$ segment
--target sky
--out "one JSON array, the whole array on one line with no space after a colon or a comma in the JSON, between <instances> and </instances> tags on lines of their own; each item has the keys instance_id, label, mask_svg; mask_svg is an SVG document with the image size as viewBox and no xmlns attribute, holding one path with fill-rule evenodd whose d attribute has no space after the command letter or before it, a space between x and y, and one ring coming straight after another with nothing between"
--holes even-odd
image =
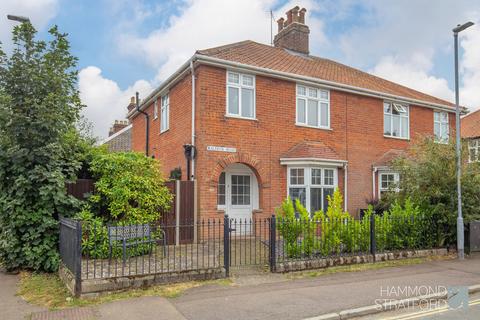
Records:
<instances>
[{"instance_id":1,"label":"sky","mask_svg":"<svg viewBox=\"0 0 480 320\"><path fill-rule=\"evenodd\" d=\"M480 0L474 0L278 0L23 0L0 0L0 40L7 53L11 45L11 31L15 23L6 19L7 14L28 16L38 31L38 38L48 39L48 28L57 24L60 30L69 34L72 54L79 58L79 74L78 85L82 101L87 107L81 112L94 124L94 132L100 139L108 135L108 129L116 119L124 119L130 98L138 91L141 97L147 95L198 50L249 39L266 44L270 44L271 10L275 20L285 15L286 11L296 5L307 8L306 23L310 28L310 54L335 60L449 101L454 101L453 26L471 20L477 24L460 34L460 81L461 103L473 110L480 108ZM275 21L272 34L276 33Z\"/></svg>"}]
</instances>

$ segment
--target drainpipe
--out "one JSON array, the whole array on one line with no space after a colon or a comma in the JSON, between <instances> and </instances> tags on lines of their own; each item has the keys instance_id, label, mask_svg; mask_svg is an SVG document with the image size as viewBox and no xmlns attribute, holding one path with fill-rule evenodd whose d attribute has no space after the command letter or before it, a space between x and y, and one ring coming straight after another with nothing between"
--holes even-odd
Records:
<instances>
[{"instance_id":1,"label":"drainpipe","mask_svg":"<svg viewBox=\"0 0 480 320\"><path fill-rule=\"evenodd\" d=\"M374 167L372 173L372 192L373 198L371 199L376 199L376 190L375 186L376 182L375 176L377 171L377 169L378 168Z\"/></svg>"},{"instance_id":2,"label":"drainpipe","mask_svg":"<svg viewBox=\"0 0 480 320\"><path fill-rule=\"evenodd\" d=\"M192 99L191 103L192 111L192 118L191 123L192 121L191 128L192 128L191 135L191 143L193 151L194 152L196 151L195 146L195 79L194 68L193 61L194 63L194 59L193 57L190 61L191 76L192 88L191 90L192 94ZM191 174L189 178L190 180L194 180L195 174L195 157L194 155L191 159Z\"/></svg>"},{"instance_id":3,"label":"drainpipe","mask_svg":"<svg viewBox=\"0 0 480 320\"><path fill-rule=\"evenodd\" d=\"M346 162L344 165L344 211L347 211L348 207L348 165Z\"/></svg>"},{"instance_id":4,"label":"drainpipe","mask_svg":"<svg viewBox=\"0 0 480 320\"><path fill-rule=\"evenodd\" d=\"M145 154L148 158L149 154L149 114L140 109L139 100L139 94L140 93L136 92L136 110L140 113L144 114L145 115L146 125L146 133L145 150Z\"/></svg>"}]
</instances>

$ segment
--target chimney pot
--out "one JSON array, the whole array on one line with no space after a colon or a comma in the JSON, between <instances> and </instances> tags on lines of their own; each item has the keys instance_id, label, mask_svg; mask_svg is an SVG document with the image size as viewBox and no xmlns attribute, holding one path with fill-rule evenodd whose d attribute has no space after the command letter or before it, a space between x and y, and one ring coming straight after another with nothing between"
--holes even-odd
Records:
<instances>
[{"instance_id":1,"label":"chimney pot","mask_svg":"<svg viewBox=\"0 0 480 320\"><path fill-rule=\"evenodd\" d=\"M305 14L306 10L307 9L303 8L299 11L299 22L303 24L305 24Z\"/></svg>"},{"instance_id":2,"label":"chimney pot","mask_svg":"<svg viewBox=\"0 0 480 320\"><path fill-rule=\"evenodd\" d=\"M279 32L283 29L284 25L284 23L285 19L283 17L277 20L278 26L278 32Z\"/></svg>"},{"instance_id":3,"label":"chimney pot","mask_svg":"<svg viewBox=\"0 0 480 320\"><path fill-rule=\"evenodd\" d=\"M297 6L291 9L292 15L292 22L299 22L299 18L298 13L300 8Z\"/></svg>"}]
</instances>

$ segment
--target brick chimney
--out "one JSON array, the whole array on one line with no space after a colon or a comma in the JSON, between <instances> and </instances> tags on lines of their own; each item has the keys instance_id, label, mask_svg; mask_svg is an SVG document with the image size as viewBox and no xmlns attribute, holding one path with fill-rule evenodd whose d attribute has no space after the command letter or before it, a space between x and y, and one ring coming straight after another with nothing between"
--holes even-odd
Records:
<instances>
[{"instance_id":1,"label":"brick chimney","mask_svg":"<svg viewBox=\"0 0 480 320\"><path fill-rule=\"evenodd\" d=\"M135 99L136 98L132 96L129 104L127 107L128 111L129 112L135 108L136 106Z\"/></svg>"},{"instance_id":2,"label":"brick chimney","mask_svg":"<svg viewBox=\"0 0 480 320\"><path fill-rule=\"evenodd\" d=\"M297 6L288 11L286 14L287 18L286 21L283 17L277 20L278 26L278 32L274 39L274 46L279 47L306 54L309 54L309 27L305 23L305 16L306 8L301 9Z\"/></svg>"},{"instance_id":3,"label":"brick chimney","mask_svg":"<svg viewBox=\"0 0 480 320\"><path fill-rule=\"evenodd\" d=\"M110 136L118 132L129 125L129 121L127 120L115 120L114 124L113 125L110 129L109 132L109 136Z\"/></svg>"}]
</instances>

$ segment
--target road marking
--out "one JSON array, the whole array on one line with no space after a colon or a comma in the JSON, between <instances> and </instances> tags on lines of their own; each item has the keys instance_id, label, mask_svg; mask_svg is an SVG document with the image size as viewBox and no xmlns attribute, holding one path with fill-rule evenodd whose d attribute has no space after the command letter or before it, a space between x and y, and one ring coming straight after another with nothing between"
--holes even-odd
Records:
<instances>
[{"instance_id":1,"label":"road marking","mask_svg":"<svg viewBox=\"0 0 480 320\"><path fill-rule=\"evenodd\" d=\"M446 311L454 310L455 309L450 309L447 307L442 307L433 310L427 311L420 311L415 313L411 313L406 315L396 316L388 318L384 318L387 320L401 320L414 319L430 315L442 313ZM480 299L479 299L469 302L469 306L477 305L480 304Z\"/></svg>"}]
</instances>

